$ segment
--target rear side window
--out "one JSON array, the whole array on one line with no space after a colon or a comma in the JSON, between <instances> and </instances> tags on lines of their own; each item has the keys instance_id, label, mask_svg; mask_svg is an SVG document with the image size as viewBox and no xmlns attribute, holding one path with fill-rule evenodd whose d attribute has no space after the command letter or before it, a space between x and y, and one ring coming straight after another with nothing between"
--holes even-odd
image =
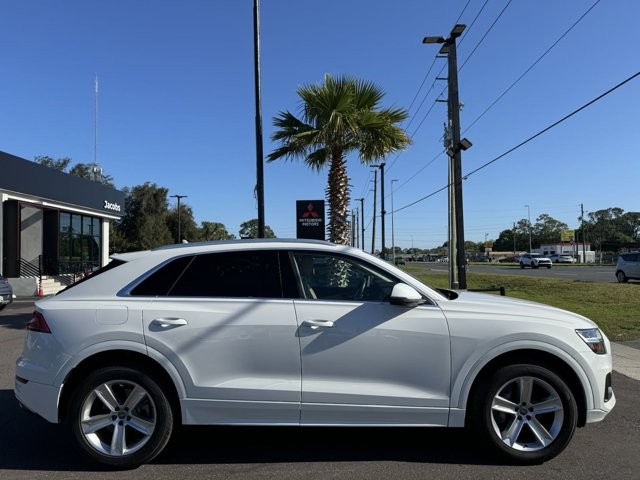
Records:
<instances>
[{"instance_id":1,"label":"rear side window","mask_svg":"<svg viewBox=\"0 0 640 480\"><path fill-rule=\"evenodd\" d=\"M629 253L627 254L622 254L621 256L625 262L638 262L640 254L636 253Z\"/></svg>"},{"instance_id":2,"label":"rear side window","mask_svg":"<svg viewBox=\"0 0 640 480\"><path fill-rule=\"evenodd\" d=\"M193 260L194 256L185 256L173 260L164 265L151 274L129 293L134 296L166 296L170 290L184 271L187 266Z\"/></svg>"},{"instance_id":3,"label":"rear side window","mask_svg":"<svg viewBox=\"0 0 640 480\"><path fill-rule=\"evenodd\" d=\"M85 276L81 279L63 289L56 293L56 295L65 292L78 285L82 283L103 273L118 267L126 263L122 260L112 259L108 264Z\"/></svg>"},{"instance_id":4,"label":"rear side window","mask_svg":"<svg viewBox=\"0 0 640 480\"><path fill-rule=\"evenodd\" d=\"M196 255L169 291L168 295L174 297L235 297L282 298L282 293L278 253L274 251L239 251Z\"/></svg>"}]
</instances>

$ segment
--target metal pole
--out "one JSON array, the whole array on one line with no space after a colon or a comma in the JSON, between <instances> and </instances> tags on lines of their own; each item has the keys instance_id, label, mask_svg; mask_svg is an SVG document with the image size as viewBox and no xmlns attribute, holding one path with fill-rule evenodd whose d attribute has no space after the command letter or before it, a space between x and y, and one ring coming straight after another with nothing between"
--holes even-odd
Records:
<instances>
[{"instance_id":1,"label":"metal pole","mask_svg":"<svg viewBox=\"0 0 640 480\"><path fill-rule=\"evenodd\" d=\"M381 236L381 259L385 260L386 256L385 249L386 249L385 242L385 217L386 213L384 203L385 198L384 191L384 171L385 163L380 163L381 183Z\"/></svg>"},{"instance_id":2,"label":"metal pole","mask_svg":"<svg viewBox=\"0 0 640 480\"><path fill-rule=\"evenodd\" d=\"M529 253L532 253L532 229L530 213L530 205L525 205L528 211L528 224L529 236Z\"/></svg>"},{"instance_id":3,"label":"metal pole","mask_svg":"<svg viewBox=\"0 0 640 480\"><path fill-rule=\"evenodd\" d=\"M392 179L391 182L391 202L392 210L391 214L392 228L392 257L394 265L395 265L396 260L395 241L395 237L394 230L395 232L394 223L394 210L393 187L393 183L399 181L396 179Z\"/></svg>"},{"instance_id":4,"label":"metal pole","mask_svg":"<svg viewBox=\"0 0 640 480\"><path fill-rule=\"evenodd\" d=\"M179 195L175 194L177 195L171 195L172 198L177 198L178 221L178 242L176 243L181 243L181 214L180 201L182 198L186 198L189 196L185 195Z\"/></svg>"},{"instance_id":5,"label":"metal pole","mask_svg":"<svg viewBox=\"0 0 640 480\"><path fill-rule=\"evenodd\" d=\"M256 188L258 224L258 238L265 238L264 197L263 149L262 125L261 102L260 73L260 51L259 14L259 0L254 0L254 6L253 10L254 16L254 63L255 85L255 118L256 140L256 163L257 179Z\"/></svg>"},{"instance_id":6,"label":"metal pole","mask_svg":"<svg viewBox=\"0 0 640 480\"><path fill-rule=\"evenodd\" d=\"M357 200L359 200L361 204L361 209L360 207L361 215L361 247L364 252L365 248L365 233L364 212L364 198L361 198Z\"/></svg>"},{"instance_id":7,"label":"metal pole","mask_svg":"<svg viewBox=\"0 0 640 480\"><path fill-rule=\"evenodd\" d=\"M374 174L374 186L373 193L374 191L373 214L372 237L372 241L371 254L374 255L375 253L375 238L376 216L377 194L377 169L373 172Z\"/></svg>"},{"instance_id":8,"label":"metal pole","mask_svg":"<svg viewBox=\"0 0 640 480\"><path fill-rule=\"evenodd\" d=\"M584 208L582 202L581 205L581 219L582 241L582 245L583 255L582 260L586 265L586 237L584 225Z\"/></svg>"}]
</instances>

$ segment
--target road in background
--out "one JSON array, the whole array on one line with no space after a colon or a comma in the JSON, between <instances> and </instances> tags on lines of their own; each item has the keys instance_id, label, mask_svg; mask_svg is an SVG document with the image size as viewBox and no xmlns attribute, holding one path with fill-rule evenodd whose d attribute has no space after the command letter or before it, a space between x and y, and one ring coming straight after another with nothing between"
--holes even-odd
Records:
<instances>
[{"instance_id":1,"label":"road in background","mask_svg":"<svg viewBox=\"0 0 640 480\"><path fill-rule=\"evenodd\" d=\"M487 263L485 264L472 264L468 266L470 272L474 272L501 275L520 275L562 279L609 283L617 283L615 275L615 267L610 265L606 266L592 265L583 266L577 265L554 265L551 269L543 268L533 269L529 268L521 269L519 265L512 265ZM423 268L431 271L448 273L448 264L435 262L411 262L407 264L412 267Z\"/></svg>"}]
</instances>

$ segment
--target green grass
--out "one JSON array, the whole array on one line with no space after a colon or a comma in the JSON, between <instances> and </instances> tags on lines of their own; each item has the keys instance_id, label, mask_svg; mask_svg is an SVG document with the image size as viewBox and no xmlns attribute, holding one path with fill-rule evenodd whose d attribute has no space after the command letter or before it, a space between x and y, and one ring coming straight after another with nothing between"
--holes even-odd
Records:
<instances>
[{"instance_id":1,"label":"green grass","mask_svg":"<svg viewBox=\"0 0 640 480\"><path fill-rule=\"evenodd\" d=\"M530 300L554 306L578 313L596 322L612 341L627 341L640 339L640 284L599 283L518 276L497 275L468 272L467 277L467 285L469 289L480 289L505 287L507 296ZM433 287L448 288L448 273L426 272L422 269L409 267L404 270L418 278L424 283Z\"/></svg>"}]
</instances>

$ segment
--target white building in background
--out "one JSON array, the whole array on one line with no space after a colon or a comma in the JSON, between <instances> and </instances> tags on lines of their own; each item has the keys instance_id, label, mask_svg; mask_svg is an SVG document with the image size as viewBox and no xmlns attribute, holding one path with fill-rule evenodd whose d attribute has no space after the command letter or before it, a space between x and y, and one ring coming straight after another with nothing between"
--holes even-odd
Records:
<instances>
[{"instance_id":1,"label":"white building in background","mask_svg":"<svg viewBox=\"0 0 640 480\"><path fill-rule=\"evenodd\" d=\"M533 249L533 251L546 256L557 254L558 255L571 255L577 259L578 263L595 263L595 252L591 250L591 244L589 243L584 244L584 250L582 242L559 242L561 243L549 244L543 244L537 249ZM583 260L583 251L586 257Z\"/></svg>"}]
</instances>

